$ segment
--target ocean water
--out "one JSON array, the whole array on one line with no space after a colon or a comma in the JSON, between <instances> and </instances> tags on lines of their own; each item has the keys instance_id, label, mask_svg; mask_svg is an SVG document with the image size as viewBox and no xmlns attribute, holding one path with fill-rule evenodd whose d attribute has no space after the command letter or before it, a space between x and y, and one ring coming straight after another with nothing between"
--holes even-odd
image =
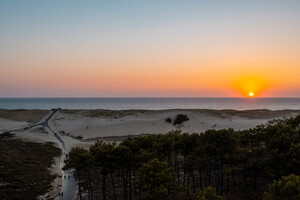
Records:
<instances>
[{"instance_id":1,"label":"ocean water","mask_svg":"<svg viewBox=\"0 0 300 200\"><path fill-rule=\"evenodd\" d=\"M147 110L176 109L225 109L246 110L261 109L278 110L287 109L300 110L300 98L0 98L0 109L49 109L53 108L72 109L98 109L121 110L143 109Z\"/></svg>"}]
</instances>

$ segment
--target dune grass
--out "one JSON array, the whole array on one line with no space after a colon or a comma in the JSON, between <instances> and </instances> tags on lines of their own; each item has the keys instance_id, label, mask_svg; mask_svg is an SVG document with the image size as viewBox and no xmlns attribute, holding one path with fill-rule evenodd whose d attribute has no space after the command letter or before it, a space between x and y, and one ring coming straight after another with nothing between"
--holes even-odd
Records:
<instances>
[{"instance_id":1,"label":"dune grass","mask_svg":"<svg viewBox=\"0 0 300 200\"><path fill-rule=\"evenodd\" d=\"M54 162L54 157L60 156L61 152L60 148L55 147L53 143L45 143L43 144L23 141L15 138L12 134L7 133L0 135L0 199L27 199L25 200L36 199L40 195L45 194L51 187L51 182L55 179L56 175L51 175L50 169L49 169Z\"/></svg>"}]
</instances>

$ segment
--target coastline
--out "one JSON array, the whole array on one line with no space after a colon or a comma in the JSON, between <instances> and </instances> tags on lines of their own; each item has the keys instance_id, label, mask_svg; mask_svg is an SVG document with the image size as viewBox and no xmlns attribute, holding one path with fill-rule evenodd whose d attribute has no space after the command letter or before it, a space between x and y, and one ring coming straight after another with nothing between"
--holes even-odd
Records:
<instances>
[{"instance_id":1,"label":"coastline","mask_svg":"<svg viewBox=\"0 0 300 200\"><path fill-rule=\"evenodd\" d=\"M277 110L290 109L300 109L300 97L263 97L265 98L257 97L253 98L243 97L192 97L166 98L154 97L144 98L140 97L124 98L113 97L101 98L79 98L73 97L75 98L0 98L0 108L11 109L46 109L48 110L59 107L63 109L74 109L93 110L97 109L110 110L129 110L133 109L144 110L153 110L176 109L218 109L216 110L225 109L246 110L261 109Z\"/></svg>"}]
</instances>

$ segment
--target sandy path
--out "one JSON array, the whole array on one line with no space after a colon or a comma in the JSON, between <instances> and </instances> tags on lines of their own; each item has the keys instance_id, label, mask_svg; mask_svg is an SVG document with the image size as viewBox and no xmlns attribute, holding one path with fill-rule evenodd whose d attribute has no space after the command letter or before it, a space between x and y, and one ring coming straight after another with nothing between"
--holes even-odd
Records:
<instances>
[{"instance_id":1,"label":"sandy path","mask_svg":"<svg viewBox=\"0 0 300 200\"><path fill-rule=\"evenodd\" d=\"M55 142L62 151L62 156L58 158L55 158L55 162L51 169L51 173L57 175L57 177L52 183L53 189L47 193L38 197L38 199L49 199L70 200L75 199L77 188L77 184L74 176L72 171L63 171L64 161L66 155L76 143L80 143L79 141L74 139L67 136L63 136L57 132L52 122L58 110L52 110L51 112L40 119L38 123L32 124L22 124L22 127L12 127L6 126L6 128L9 127L9 129L5 129L2 131L18 131L13 133L20 138L25 139L36 142ZM44 128L45 132L46 133L36 132L34 130L39 128ZM58 197L58 195L61 191L64 195L63 197ZM16 130L23 130L21 132Z\"/></svg>"}]
</instances>

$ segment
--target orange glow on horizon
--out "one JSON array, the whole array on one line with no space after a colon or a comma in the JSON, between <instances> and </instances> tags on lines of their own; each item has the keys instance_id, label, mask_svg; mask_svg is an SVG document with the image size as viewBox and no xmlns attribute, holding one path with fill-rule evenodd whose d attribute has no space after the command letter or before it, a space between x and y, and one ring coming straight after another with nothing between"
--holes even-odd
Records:
<instances>
[{"instance_id":1,"label":"orange glow on horizon","mask_svg":"<svg viewBox=\"0 0 300 200\"><path fill-rule=\"evenodd\" d=\"M234 88L235 88L239 91L240 91L243 96L248 97L261 96L262 93L267 89L269 84L268 84L267 80L264 79L260 77L250 76L246 77L241 78L234 83Z\"/></svg>"}]
</instances>

